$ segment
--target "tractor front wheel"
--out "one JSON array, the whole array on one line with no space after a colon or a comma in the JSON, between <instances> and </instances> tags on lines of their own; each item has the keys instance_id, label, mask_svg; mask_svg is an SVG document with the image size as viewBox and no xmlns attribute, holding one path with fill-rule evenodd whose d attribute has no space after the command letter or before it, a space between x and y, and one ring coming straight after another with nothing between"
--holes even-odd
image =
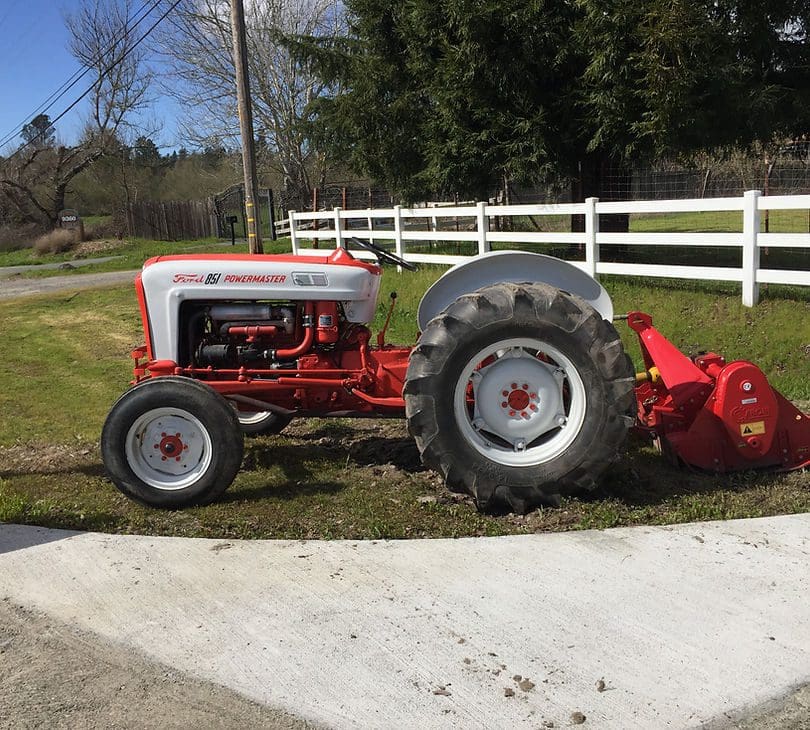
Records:
<instances>
[{"instance_id":1,"label":"tractor front wheel","mask_svg":"<svg viewBox=\"0 0 810 730\"><path fill-rule=\"evenodd\" d=\"M582 299L548 285L500 283L463 296L429 322L411 356L404 391L409 431L416 441L424 463L442 474L450 490L471 493L480 510L505 506L522 513L556 496L594 487L596 478L616 458L631 423L635 404L633 369L614 327Z\"/></svg>"},{"instance_id":2,"label":"tractor front wheel","mask_svg":"<svg viewBox=\"0 0 810 730\"><path fill-rule=\"evenodd\" d=\"M123 394L111 409L103 428L101 442L102 459L109 476L118 489L137 502L153 507L173 509L209 503L228 488L240 468L243 452L243 437L235 411L223 397L207 386L187 378L168 376L147 380Z\"/></svg>"}]
</instances>

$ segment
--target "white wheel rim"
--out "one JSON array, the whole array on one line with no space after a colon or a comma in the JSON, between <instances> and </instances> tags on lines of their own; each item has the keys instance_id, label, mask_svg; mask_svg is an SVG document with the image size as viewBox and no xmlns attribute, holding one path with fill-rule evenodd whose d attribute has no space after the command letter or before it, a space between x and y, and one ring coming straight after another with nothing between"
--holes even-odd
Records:
<instances>
[{"instance_id":1,"label":"white wheel rim","mask_svg":"<svg viewBox=\"0 0 810 730\"><path fill-rule=\"evenodd\" d=\"M558 457L573 443L582 428L587 406L587 394L582 380L572 361L555 347L534 338L512 338L495 343L479 351L463 368L454 393L454 414L462 435L478 452L490 460L506 466L525 467L546 463Z\"/></svg>"},{"instance_id":2,"label":"white wheel rim","mask_svg":"<svg viewBox=\"0 0 810 730\"><path fill-rule=\"evenodd\" d=\"M148 411L135 420L127 433L125 447L127 461L135 476L150 486L165 491L176 491L194 484L208 469L212 460L212 441L208 431L196 416L182 409L162 407Z\"/></svg>"},{"instance_id":3,"label":"white wheel rim","mask_svg":"<svg viewBox=\"0 0 810 730\"><path fill-rule=\"evenodd\" d=\"M266 411L248 412L238 411L237 414L240 425L256 425L272 419L275 414L271 411Z\"/></svg>"}]
</instances>

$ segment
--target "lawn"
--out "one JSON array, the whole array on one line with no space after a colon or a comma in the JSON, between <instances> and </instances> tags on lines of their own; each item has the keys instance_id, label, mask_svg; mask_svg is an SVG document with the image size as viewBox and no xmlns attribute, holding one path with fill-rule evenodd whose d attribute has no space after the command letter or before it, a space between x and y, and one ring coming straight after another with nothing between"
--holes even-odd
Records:
<instances>
[{"instance_id":1,"label":"lawn","mask_svg":"<svg viewBox=\"0 0 810 730\"><path fill-rule=\"evenodd\" d=\"M227 242L212 239L193 241L168 242L139 239L126 239L122 241L112 240L87 242L81 245L79 250L58 254L37 254L35 250L30 248L7 251L0 251L0 267L27 265L38 266L44 264L69 262L85 258L115 257L115 259L104 263L85 266L81 268L82 272L120 271L140 268L145 260L153 256L211 251L226 253L247 253L246 243L238 242L233 247ZM291 250L289 239L281 239L275 242L269 241L265 242L265 249L268 254ZM57 276L76 272L66 267L64 270L33 270L24 276Z\"/></svg>"},{"instance_id":2,"label":"lawn","mask_svg":"<svg viewBox=\"0 0 810 730\"><path fill-rule=\"evenodd\" d=\"M416 450L401 421L297 420L280 436L249 439L242 471L223 499L214 505L177 512L152 511L129 502L104 478L96 443L106 412L130 380L128 351L142 340L133 290L127 287L0 302L0 331L4 344L0 367L0 521L118 532L220 537L355 538L391 538L499 534L766 515L810 510L808 475L739 474L715 477L674 468L644 442L631 439L624 459L609 469L599 490L583 499L566 499L560 508L538 510L525 517L480 515L468 499L447 493L436 475L421 468ZM662 331L686 351L714 349L731 358L749 358L761 366L776 387L793 400L810 401L810 291L767 288L757 309L743 309L734 286L667 282L648 283L624 278L606 280L618 312L636 308L651 312ZM421 293L443 270L425 266L414 274L386 270L375 324L380 325L390 289L399 292L389 340L412 343L416 335L415 315ZM634 359L639 356L626 326L618 324Z\"/></svg>"}]
</instances>

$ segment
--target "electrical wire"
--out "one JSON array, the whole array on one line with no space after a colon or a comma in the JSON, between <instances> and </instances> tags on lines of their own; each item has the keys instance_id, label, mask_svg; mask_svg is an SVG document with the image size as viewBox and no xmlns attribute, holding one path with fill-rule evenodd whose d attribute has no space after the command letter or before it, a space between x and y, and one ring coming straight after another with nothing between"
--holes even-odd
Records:
<instances>
[{"instance_id":1,"label":"electrical wire","mask_svg":"<svg viewBox=\"0 0 810 730\"><path fill-rule=\"evenodd\" d=\"M115 38L109 47L101 52L88 63L84 64L66 81L44 101L40 104L38 108L4 137L0 141L0 149L16 137L22 130L25 125L39 115L47 111L88 73L93 70L94 65L108 53L114 50L119 43L126 39L130 32L134 30L144 19L150 15L162 0L146 0L139 9L125 23L120 37ZM141 14L151 2L152 6L130 27L130 23Z\"/></svg>"},{"instance_id":2,"label":"electrical wire","mask_svg":"<svg viewBox=\"0 0 810 730\"><path fill-rule=\"evenodd\" d=\"M132 21L143 12L140 18L129 28L129 19L124 27L122 36L114 40L112 44L105 50L100 52L93 60L82 69L78 70L49 97L40 106L28 119L32 119L49 109L88 73L94 69L93 64L100 60L120 43L160 5L163 0L146 0L132 17ZM124 54L102 71L101 75L104 76L129 55L182 0L176 0ZM75 100L64 110L51 121L52 126L79 103L96 85L95 81ZM7 144L18 135L27 122L23 121L0 141L0 148ZM14 157L34 142L29 141L16 150L9 158ZM151 2L151 7L143 11Z\"/></svg>"}]
</instances>

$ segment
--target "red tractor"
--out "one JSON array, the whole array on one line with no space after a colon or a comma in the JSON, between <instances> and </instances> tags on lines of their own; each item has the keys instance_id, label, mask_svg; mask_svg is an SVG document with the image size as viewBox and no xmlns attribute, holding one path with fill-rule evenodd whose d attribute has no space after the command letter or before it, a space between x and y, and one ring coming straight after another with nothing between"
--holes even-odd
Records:
<instances>
[{"instance_id":1,"label":"red tractor","mask_svg":"<svg viewBox=\"0 0 810 730\"><path fill-rule=\"evenodd\" d=\"M499 252L482 255L449 270L425 293L418 310L419 338L415 347L385 344L385 326L374 340L368 327L376 308L382 269L340 248L327 255L211 255L158 257L148 261L135 281L147 345L134 351L136 384L114 404L104 426L101 445L106 471L119 489L134 500L153 507L176 508L210 502L228 488L241 466L244 433L277 433L297 416L404 416L425 464L443 475L449 489L469 493L481 510L503 505L521 513L554 497L593 487L599 475L618 455L631 426L646 432L674 459L706 470L797 469L810 465L810 419L771 388L762 372L750 362L726 362L714 353L687 358L658 332L647 315L635 312L625 317L640 339L646 370L637 376L614 327L611 300L600 284L572 264L546 256L520 252ZM350 239L385 262L412 270L413 265L371 242Z\"/></svg>"}]
</instances>

